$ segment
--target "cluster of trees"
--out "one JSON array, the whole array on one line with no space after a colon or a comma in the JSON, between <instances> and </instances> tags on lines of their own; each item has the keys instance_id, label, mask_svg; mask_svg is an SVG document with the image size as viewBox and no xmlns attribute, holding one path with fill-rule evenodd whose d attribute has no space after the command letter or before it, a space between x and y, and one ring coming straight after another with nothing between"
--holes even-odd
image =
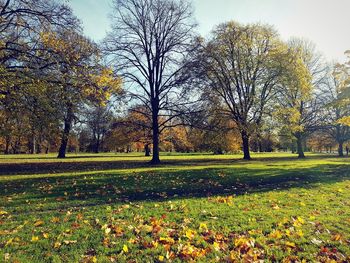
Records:
<instances>
[{"instance_id":1,"label":"cluster of trees","mask_svg":"<svg viewBox=\"0 0 350 263\"><path fill-rule=\"evenodd\" d=\"M102 58L102 53L97 45L83 35L78 19L74 16L70 8L59 1L47 0L0 0L0 7L0 133L5 153L18 153L23 151L24 144L30 153L48 151L50 147L58 148L60 158L65 157L68 140L73 124L77 121L83 108L101 106L108 101L111 95L119 91L121 81L113 76L113 71L104 64Z\"/></svg>"},{"instance_id":2,"label":"cluster of trees","mask_svg":"<svg viewBox=\"0 0 350 263\"><path fill-rule=\"evenodd\" d=\"M56 0L0 0L0 76L0 144L5 153L59 151L59 157L64 157L67 148L78 151L144 151L146 155L152 154L152 164L160 163L159 151L212 151L216 153L243 151L244 159L250 159L250 150L258 151L289 150L295 151L301 159L306 149L318 151L331 150L337 145L339 155L343 155L343 148L350 139L350 55L348 51L349 62L342 64L328 64L310 41L294 38L287 42L282 41L275 29L269 25L229 22L218 25L207 39L197 34L191 4L184 0L114 0L111 30L99 46L82 34L79 22L68 6Z\"/></svg>"}]
</instances>

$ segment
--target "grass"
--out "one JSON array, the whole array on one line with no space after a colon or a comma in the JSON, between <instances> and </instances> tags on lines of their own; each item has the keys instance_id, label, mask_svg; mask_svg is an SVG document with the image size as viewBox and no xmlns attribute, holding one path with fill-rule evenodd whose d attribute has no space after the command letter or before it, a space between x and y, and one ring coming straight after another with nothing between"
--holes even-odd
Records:
<instances>
[{"instance_id":1,"label":"grass","mask_svg":"<svg viewBox=\"0 0 350 263\"><path fill-rule=\"evenodd\" d=\"M287 154L256 154L253 161L242 161L238 155L219 156L198 154L186 155L174 154L162 156L163 164L157 167L148 166L145 162L149 159L139 154L70 154L66 160L57 160L54 155L32 155L0 156L0 262L175 262L186 261L209 262L283 262L350 262L350 158L311 154L306 160L297 160L294 155Z\"/></svg>"}]
</instances>

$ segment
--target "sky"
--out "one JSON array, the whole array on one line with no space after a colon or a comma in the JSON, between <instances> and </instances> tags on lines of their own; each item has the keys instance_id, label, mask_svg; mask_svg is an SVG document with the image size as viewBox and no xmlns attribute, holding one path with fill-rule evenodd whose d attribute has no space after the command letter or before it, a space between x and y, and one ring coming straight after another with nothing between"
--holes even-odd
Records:
<instances>
[{"instance_id":1,"label":"sky","mask_svg":"<svg viewBox=\"0 0 350 263\"><path fill-rule=\"evenodd\" d=\"M234 20L243 23L253 23L257 22L266 23L275 26L283 39L287 40L291 37L300 37L305 38L315 43L318 50L325 55L326 59L330 61L345 61L344 51L350 50L350 0L193 0L195 18L199 26L198 30L201 35L208 36L213 28L220 23ZM81 20L83 24L85 34L94 40L99 41L103 39L110 27L110 22L109 15L112 11L112 0L69 0L69 3L72 7L75 13Z\"/></svg>"}]
</instances>

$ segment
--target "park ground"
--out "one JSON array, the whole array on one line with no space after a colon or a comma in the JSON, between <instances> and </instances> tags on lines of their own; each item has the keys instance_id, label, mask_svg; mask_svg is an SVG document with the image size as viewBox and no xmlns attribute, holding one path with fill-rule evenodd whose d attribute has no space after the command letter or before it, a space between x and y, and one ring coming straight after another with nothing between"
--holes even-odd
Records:
<instances>
[{"instance_id":1,"label":"park ground","mask_svg":"<svg viewBox=\"0 0 350 263\"><path fill-rule=\"evenodd\" d=\"M54 155L24 155L0 156L0 262L179 262L183 261L206 262L350 262L350 159L327 155L308 154L306 159L298 160L295 155L286 153L255 154L252 161L243 161L239 155L181 154L162 155L163 164L156 167L147 165L148 159L141 154L70 154L65 160L57 160Z\"/></svg>"}]
</instances>

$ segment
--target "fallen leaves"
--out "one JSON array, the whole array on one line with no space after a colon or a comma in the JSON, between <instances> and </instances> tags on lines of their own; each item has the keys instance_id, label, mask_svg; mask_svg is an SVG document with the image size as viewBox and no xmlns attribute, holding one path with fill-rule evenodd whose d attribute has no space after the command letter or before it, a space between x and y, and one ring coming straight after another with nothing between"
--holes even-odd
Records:
<instances>
[{"instance_id":1,"label":"fallen leaves","mask_svg":"<svg viewBox=\"0 0 350 263\"><path fill-rule=\"evenodd\" d=\"M124 251L122 252L128 253L129 251L128 246L124 244L122 250Z\"/></svg>"},{"instance_id":2,"label":"fallen leaves","mask_svg":"<svg viewBox=\"0 0 350 263\"><path fill-rule=\"evenodd\" d=\"M36 222L35 220L34 226L37 227L41 226L45 223L44 222L43 220L37 220Z\"/></svg>"},{"instance_id":3,"label":"fallen leaves","mask_svg":"<svg viewBox=\"0 0 350 263\"><path fill-rule=\"evenodd\" d=\"M217 203L221 203L228 204L229 206L233 205L233 201L234 197L231 195L227 196L224 196L210 197L207 199L211 202Z\"/></svg>"}]
</instances>

